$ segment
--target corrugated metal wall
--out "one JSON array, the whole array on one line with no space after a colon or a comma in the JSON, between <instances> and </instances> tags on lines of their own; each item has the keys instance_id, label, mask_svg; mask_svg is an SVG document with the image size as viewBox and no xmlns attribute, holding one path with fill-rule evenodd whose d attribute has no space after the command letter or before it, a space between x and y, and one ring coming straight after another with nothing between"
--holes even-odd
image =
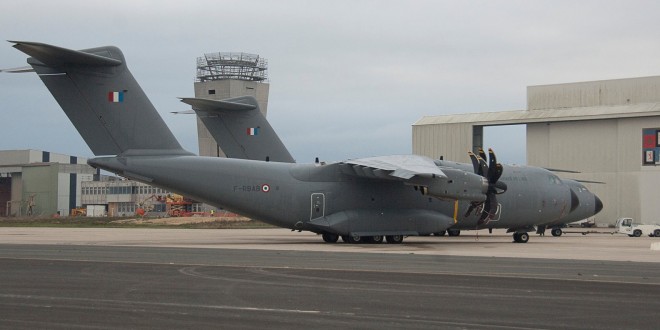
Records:
<instances>
[{"instance_id":1,"label":"corrugated metal wall","mask_svg":"<svg viewBox=\"0 0 660 330\"><path fill-rule=\"evenodd\" d=\"M588 188L598 195L603 200L604 209L596 218L604 222L613 223L618 217L632 217L636 220L648 223L658 222L657 216L660 212L660 203L656 202L660 185L660 168L653 166L642 166L641 135L644 128L660 127L660 117L648 117L646 118L629 118L572 122L559 122L547 124L528 124L527 132L528 150L528 165L579 171L581 174L559 174L563 177L594 181L601 181L607 184L586 184Z\"/></svg>"},{"instance_id":2,"label":"corrugated metal wall","mask_svg":"<svg viewBox=\"0 0 660 330\"><path fill-rule=\"evenodd\" d=\"M430 125L414 126L413 131L413 154L423 155L432 158L437 159L441 156L448 160L463 162L469 162L468 151L472 150L473 138L473 126L469 124L448 124L446 125Z\"/></svg>"},{"instance_id":3,"label":"corrugated metal wall","mask_svg":"<svg viewBox=\"0 0 660 330\"><path fill-rule=\"evenodd\" d=\"M527 98L528 110L551 109L556 109L576 107L585 107L609 105L623 105L641 103L660 102L660 76L646 77L599 81L570 83L527 87Z\"/></svg>"}]
</instances>

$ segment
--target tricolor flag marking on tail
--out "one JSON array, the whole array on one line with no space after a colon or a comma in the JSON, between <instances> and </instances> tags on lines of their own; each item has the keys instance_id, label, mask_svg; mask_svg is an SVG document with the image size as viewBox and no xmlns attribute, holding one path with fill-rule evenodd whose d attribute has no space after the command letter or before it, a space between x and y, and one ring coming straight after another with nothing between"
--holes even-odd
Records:
<instances>
[{"instance_id":1,"label":"tricolor flag marking on tail","mask_svg":"<svg viewBox=\"0 0 660 330\"><path fill-rule=\"evenodd\" d=\"M255 127L253 128L247 128L247 135L251 136L255 136L259 134L259 127Z\"/></svg>"},{"instance_id":2,"label":"tricolor flag marking on tail","mask_svg":"<svg viewBox=\"0 0 660 330\"><path fill-rule=\"evenodd\" d=\"M124 101L124 92L122 91L118 91L120 92L109 92L108 95L108 101L111 102L116 103L120 103Z\"/></svg>"}]
</instances>

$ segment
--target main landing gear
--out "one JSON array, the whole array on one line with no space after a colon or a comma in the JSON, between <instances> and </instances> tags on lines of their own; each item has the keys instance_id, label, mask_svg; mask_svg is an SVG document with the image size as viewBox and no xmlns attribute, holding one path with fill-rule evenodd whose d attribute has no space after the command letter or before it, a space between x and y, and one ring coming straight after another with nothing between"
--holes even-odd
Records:
<instances>
[{"instance_id":1,"label":"main landing gear","mask_svg":"<svg viewBox=\"0 0 660 330\"><path fill-rule=\"evenodd\" d=\"M514 232L513 235L514 242L519 243L527 243L529 239L529 234L526 232Z\"/></svg>"},{"instance_id":2,"label":"main landing gear","mask_svg":"<svg viewBox=\"0 0 660 330\"><path fill-rule=\"evenodd\" d=\"M403 242L404 236L402 235L390 235L384 236L380 235L372 236L346 235L341 236L343 242L347 243L356 244L362 243L377 244L383 243L385 241L390 244L399 244ZM322 236L323 240L327 243L335 243L338 241L339 235L328 233L323 233Z\"/></svg>"},{"instance_id":3,"label":"main landing gear","mask_svg":"<svg viewBox=\"0 0 660 330\"><path fill-rule=\"evenodd\" d=\"M326 243L335 243L338 241L339 235L327 233L325 233L321 235L323 239Z\"/></svg>"}]
</instances>

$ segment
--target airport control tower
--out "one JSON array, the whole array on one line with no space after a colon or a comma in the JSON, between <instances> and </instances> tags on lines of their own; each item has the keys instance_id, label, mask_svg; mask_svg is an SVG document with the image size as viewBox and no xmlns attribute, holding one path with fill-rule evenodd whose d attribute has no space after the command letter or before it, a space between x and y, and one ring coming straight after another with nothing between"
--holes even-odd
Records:
<instances>
[{"instance_id":1,"label":"airport control tower","mask_svg":"<svg viewBox=\"0 0 660 330\"><path fill-rule=\"evenodd\" d=\"M219 100L242 96L255 96L264 115L267 113L269 86L267 82L267 60L255 54L228 52L220 52L218 53L209 53L197 58L197 72L194 86L195 97ZM197 124L199 151L199 156L211 156L224 157L225 155L199 118L197 118Z\"/></svg>"}]
</instances>

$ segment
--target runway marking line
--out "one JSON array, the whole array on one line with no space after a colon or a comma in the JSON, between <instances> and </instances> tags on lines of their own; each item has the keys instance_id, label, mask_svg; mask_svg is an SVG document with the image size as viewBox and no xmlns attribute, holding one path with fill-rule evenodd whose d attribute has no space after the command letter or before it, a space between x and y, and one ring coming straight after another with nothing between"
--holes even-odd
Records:
<instances>
[{"instance_id":1,"label":"runway marking line","mask_svg":"<svg viewBox=\"0 0 660 330\"><path fill-rule=\"evenodd\" d=\"M17 299L22 299L52 301L63 301L92 302L97 302L117 304L129 306L132 305L149 305L156 306L197 308L247 311L272 312L279 313L308 314L314 314L348 316L354 316L354 313L334 312L329 312L310 310L281 309L277 308L244 307L224 305L206 305L192 304L170 303L155 302L133 301L106 299L74 298L70 297L61 297L30 295L5 294L0 294L0 298ZM50 305L45 307L52 307Z\"/></svg>"}]
</instances>

